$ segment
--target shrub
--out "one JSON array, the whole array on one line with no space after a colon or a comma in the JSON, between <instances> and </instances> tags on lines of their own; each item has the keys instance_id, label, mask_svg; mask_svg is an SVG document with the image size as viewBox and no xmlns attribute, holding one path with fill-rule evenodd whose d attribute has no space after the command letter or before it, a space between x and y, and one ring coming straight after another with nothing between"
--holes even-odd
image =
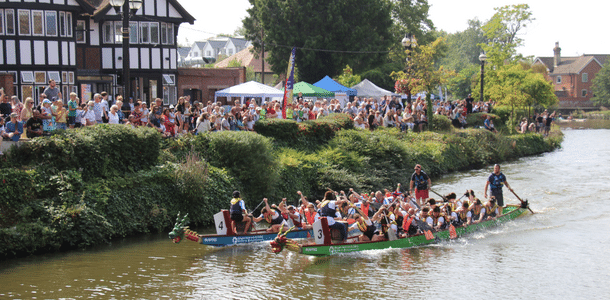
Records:
<instances>
[{"instance_id":1,"label":"shrub","mask_svg":"<svg viewBox=\"0 0 610 300\"><path fill-rule=\"evenodd\" d=\"M451 121L448 117L441 115L433 114L433 119L430 125L430 130L435 131L450 131L452 127Z\"/></svg>"}]
</instances>

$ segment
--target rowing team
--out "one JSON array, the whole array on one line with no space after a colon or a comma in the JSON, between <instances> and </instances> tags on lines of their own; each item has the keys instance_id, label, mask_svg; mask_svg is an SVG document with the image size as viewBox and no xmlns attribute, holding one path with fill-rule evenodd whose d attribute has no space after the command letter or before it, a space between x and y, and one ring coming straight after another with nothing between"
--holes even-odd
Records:
<instances>
[{"instance_id":1,"label":"rowing team","mask_svg":"<svg viewBox=\"0 0 610 300\"><path fill-rule=\"evenodd\" d=\"M428 230L435 231L447 229L451 224L455 227L479 223L484 220L497 218L502 212L502 207L498 206L493 195L488 202L483 203L477 198L472 190L468 190L459 200L454 192L444 197L444 202L438 203L432 198L426 199L425 204L421 208L415 199L408 194L404 196L401 192L386 193L383 203L374 202L374 196L360 195L350 190L349 197L343 192L326 191L323 201L310 202L298 191L302 205L297 208L291 205L286 205L286 197L277 205L269 205L267 198L262 199L265 204L259 216L255 218L247 214L244 203L239 196L239 191L234 192L230 212L233 222L246 222L244 234L248 231L252 221L259 222L264 219L271 225L267 232L277 232L284 226L283 230L293 226L299 229L311 229L313 224L317 219L326 218L331 229L336 229L340 232L342 240L346 241L348 231L359 230L363 233L358 237L358 241L378 241L388 239L389 235L404 237L421 233Z\"/></svg>"}]
</instances>

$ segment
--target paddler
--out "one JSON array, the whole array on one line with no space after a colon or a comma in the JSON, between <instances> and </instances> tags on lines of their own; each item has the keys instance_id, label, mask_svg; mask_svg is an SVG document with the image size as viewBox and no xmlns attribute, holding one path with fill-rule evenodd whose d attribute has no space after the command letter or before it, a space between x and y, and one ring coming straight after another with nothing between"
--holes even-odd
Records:
<instances>
[{"instance_id":1,"label":"paddler","mask_svg":"<svg viewBox=\"0 0 610 300\"><path fill-rule=\"evenodd\" d=\"M268 203L268 199L264 197L265 207L261 210L261 214L259 217L252 219L256 222L259 222L264 219L272 226L265 231L269 232L279 232L280 228L282 228L287 223L277 210L271 208Z\"/></svg>"},{"instance_id":2,"label":"paddler","mask_svg":"<svg viewBox=\"0 0 610 300\"><path fill-rule=\"evenodd\" d=\"M337 214L337 209L342 207L344 203L347 205L348 200L336 200L334 191L327 191L323 200L319 205L320 209L320 215L327 218L329 228L336 229L340 231L342 240L346 242L347 236L347 230L346 225L341 222L336 222L336 220L341 220L341 216Z\"/></svg>"},{"instance_id":3,"label":"paddler","mask_svg":"<svg viewBox=\"0 0 610 300\"><path fill-rule=\"evenodd\" d=\"M250 229L251 223L251 219L248 215L247 211L245 207L245 202L241 199L239 191L233 191L233 197L230 202L231 206L230 207L230 216L231 220L233 220L232 224L233 232L236 232L236 222L245 222L245 225L243 234L247 234L248 230Z\"/></svg>"},{"instance_id":4,"label":"paddler","mask_svg":"<svg viewBox=\"0 0 610 300\"><path fill-rule=\"evenodd\" d=\"M355 224L349 228L349 231L353 230L357 228L363 233L359 237L359 242L371 241L375 234L376 228L373 223L365 213L359 208L353 204L350 206L355 209L358 213L355 213L353 217L355 221Z\"/></svg>"},{"instance_id":5,"label":"paddler","mask_svg":"<svg viewBox=\"0 0 610 300\"><path fill-rule=\"evenodd\" d=\"M504 207L502 187L505 185L512 193L513 190L508 183L505 175L501 171L499 164L494 164L494 171L488 178L484 190L484 197L487 198L488 186L491 187L491 191L490 195L495 197L497 205L501 208Z\"/></svg>"},{"instance_id":6,"label":"paddler","mask_svg":"<svg viewBox=\"0 0 610 300\"><path fill-rule=\"evenodd\" d=\"M421 200L424 199L424 200L429 198L429 194L428 190L431 185L431 181L429 177L422 169L421 165L417 164L414 168L414 172L411 177L410 186L410 191L412 195L414 193L418 206L422 207L421 206Z\"/></svg>"}]
</instances>

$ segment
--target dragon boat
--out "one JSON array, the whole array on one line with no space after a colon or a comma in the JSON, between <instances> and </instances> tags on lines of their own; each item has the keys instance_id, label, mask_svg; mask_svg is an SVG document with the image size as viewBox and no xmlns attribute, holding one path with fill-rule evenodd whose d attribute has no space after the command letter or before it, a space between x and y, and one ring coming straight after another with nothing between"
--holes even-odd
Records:
<instances>
[{"instance_id":1,"label":"dragon boat","mask_svg":"<svg viewBox=\"0 0 610 300\"><path fill-rule=\"evenodd\" d=\"M436 243L443 240L454 239L479 230L486 228L494 227L500 224L517 218L529 209L527 201L519 205L508 205L503 210L503 214L499 217L463 227L457 227L435 232L428 230L423 233L418 234L393 240L358 242L359 241L351 242L349 237L347 242L333 243L331 239L331 232L325 218L319 219L313 227L315 242L311 243L301 244L289 238L290 230L286 232L280 232L274 240L270 242L271 248L274 253L280 253L284 248L297 253L314 256L326 256L344 253L368 250L375 250L391 248L407 248Z\"/></svg>"},{"instance_id":2,"label":"dragon boat","mask_svg":"<svg viewBox=\"0 0 610 300\"><path fill-rule=\"evenodd\" d=\"M229 210L224 210L214 215L217 234L200 234L188 228L188 213L181 219L179 213L173 229L169 234L169 238L175 243L179 243L184 239L190 240L201 244L218 247L222 247L243 244L247 244L259 242L272 241L277 235L277 233L268 233L265 229L259 230L253 230L245 234L238 234L234 232L231 225L233 221L230 218ZM284 237L291 239L302 239L312 236L312 230L293 230ZM239 223L236 229L240 230Z\"/></svg>"}]
</instances>

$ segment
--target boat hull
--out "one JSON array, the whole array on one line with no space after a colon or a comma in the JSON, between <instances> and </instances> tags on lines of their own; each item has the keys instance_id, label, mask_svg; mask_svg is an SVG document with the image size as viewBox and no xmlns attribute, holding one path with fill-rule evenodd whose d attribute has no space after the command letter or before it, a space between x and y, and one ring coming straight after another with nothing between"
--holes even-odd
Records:
<instances>
[{"instance_id":1,"label":"boat hull","mask_svg":"<svg viewBox=\"0 0 610 300\"><path fill-rule=\"evenodd\" d=\"M201 235L201 244L206 245L217 247L222 247L243 244L247 244L261 242L270 241L277 237L277 233L265 233L259 233L243 235L227 236L229 235ZM287 237L291 239L300 239L307 238L312 235L312 230L293 230L288 233Z\"/></svg>"},{"instance_id":2,"label":"boat hull","mask_svg":"<svg viewBox=\"0 0 610 300\"><path fill-rule=\"evenodd\" d=\"M434 233L434 239L427 239L425 235L421 234L405 238L401 238L393 241L365 242L347 243L328 245L318 245L314 244L302 245L301 250L301 254L316 256L325 256L359 251L384 249L391 248L406 248L430 244L443 240L450 240L450 235L449 230L445 230ZM480 230L484 228L494 227L501 223L514 219L524 213L527 209L509 206L504 209L504 215L494 220L483 221L477 224L473 224L466 227L457 227L456 232L458 237Z\"/></svg>"}]
</instances>

